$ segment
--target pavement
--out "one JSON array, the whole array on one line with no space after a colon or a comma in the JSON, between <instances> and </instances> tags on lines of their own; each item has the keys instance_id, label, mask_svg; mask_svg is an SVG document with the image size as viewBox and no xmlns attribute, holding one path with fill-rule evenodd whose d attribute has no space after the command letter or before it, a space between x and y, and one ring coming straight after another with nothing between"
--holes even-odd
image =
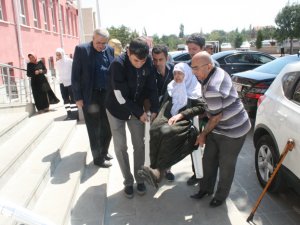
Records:
<instances>
[{"instance_id":1,"label":"pavement","mask_svg":"<svg viewBox=\"0 0 300 225\"><path fill-rule=\"evenodd\" d=\"M109 151L115 158L111 161L113 165L110 169L107 186L107 199L104 219L103 224L108 225L182 225L186 224L190 225L194 224L201 225L238 225L247 224L245 219L233 203L229 197L222 206L215 208L210 208L209 203L212 197L206 197L200 200L191 199L190 196L198 191L198 186L188 186L186 183L187 179L192 175L190 155L183 160L172 167L172 171L175 175L175 182L169 182L165 179L161 182L159 190L157 190L147 184L147 193L143 196L139 196L135 191L133 200L126 198L123 191L123 178L118 163L114 154L113 145L111 144ZM132 169L133 155L129 132L127 132L128 138L128 150Z\"/></svg>"}]
</instances>

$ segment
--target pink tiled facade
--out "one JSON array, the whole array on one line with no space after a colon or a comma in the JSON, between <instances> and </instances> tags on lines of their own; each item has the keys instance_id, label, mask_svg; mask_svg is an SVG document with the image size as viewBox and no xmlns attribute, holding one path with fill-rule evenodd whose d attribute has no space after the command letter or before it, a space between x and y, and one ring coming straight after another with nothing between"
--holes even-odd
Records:
<instances>
[{"instance_id":1,"label":"pink tiled facade","mask_svg":"<svg viewBox=\"0 0 300 225\"><path fill-rule=\"evenodd\" d=\"M0 0L0 35L1 39L0 44L0 63L10 64L16 67L24 68L28 60L27 56L29 52L33 52L37 54L38 58L43 58L48 69L53 69L53 62L55 59L55 49L63 46L67 54L72 55L75 47L79 42L78 16L78 12L76 7L71 0L12 0ZM59 10L59 6L61 11L62 25L62 29L60 29ZM13 74L16 76L22 76L19 74ZM19 19L19 27L17 21Z\"/></svg>"}]
</instances>

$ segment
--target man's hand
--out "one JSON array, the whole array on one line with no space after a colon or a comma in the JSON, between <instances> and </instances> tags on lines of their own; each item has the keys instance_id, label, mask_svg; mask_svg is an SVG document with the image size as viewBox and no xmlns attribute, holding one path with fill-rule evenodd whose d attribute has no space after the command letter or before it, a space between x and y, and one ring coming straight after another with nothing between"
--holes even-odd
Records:
<instances>
[{"instance_id":1,"label":"man's hand","mask_svg":"<svg viewBox=\"0 0 300 225\"><path fill-rule=\"evenodd\" d=\"M151 124L157 116L157 113L151 113L150 120Z\"/></svg>"},{"instance_id":2,"label":"man's hand","mask_svg":"<svg viewBox=\"0 0 300 225\"><path fill-rule=\"evenodd\" d=\"M148 117L145 111L139 118L140 121L144 123L148 120Z\"/></svg>"},{"instance_id":3,"label":"man's hand","mask_svg":"<svg viewBox=\"0 0 300 225\"><path fill-rule=\"evenodd\" d=\"M203 146L205 143L206 139L206 135L204 133L200 133L197 137L195 144L195 145L199 145L199 146L203 147Z\"/></svg>"},{"instance_id":4,"label":"man's hand","mask_svg":"<svg viewBox=\"0 0 300 225\"><path fill-rule=\"evenodd\" d=\"M84 104L83 105L83 100L79 100L75 102L77 103L76 104L78 108L82 108Z\"/></svg>"},{"instance_id":5,"label":"man's hand","mask_svg":"<svg viewBox=\"0 0 300 225\"><path fill-rule=\"evenodd\" d=\"M174 116L173 116L168 120L168 124L171 125L175 124L176 122L184 118L182 114L178 114Z\"/></svg>"}]
</instances>

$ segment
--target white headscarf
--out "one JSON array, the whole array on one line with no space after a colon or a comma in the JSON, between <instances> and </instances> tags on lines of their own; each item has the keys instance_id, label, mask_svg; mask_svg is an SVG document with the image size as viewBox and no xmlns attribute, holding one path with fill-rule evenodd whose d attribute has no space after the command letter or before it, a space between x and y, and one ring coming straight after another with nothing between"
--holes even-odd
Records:
<instances>
[{"instance_id":1,"label":"white headscarf","mask_svg":"<svg viewBox=\"0 0 300 225\"><path fill-rule=\"evenodd\" d=\"M192 73L192 71L189 65L185 63L179 63L175 65L173 72L176 71L180 71L184 73L184 78L183 82L177 84L174 80L169 83L167 88L168 92L168 93L172 98L172 102L171 115L173 116L177 114L181 108L187 105L188 98L191 99L197 99L201 97L201 86L196 78Z\"/></svg>"},{"instance_id":2,"label":"white headscarf","mask_svg":"<svg viewBox=\"0 0 300 225\"><path fill-rule=\"evenodd\" d=\"M56 62L56 71L58 72L58 76L61 84L62 82L64 86L70 86L71 84L71 80L72 62L74 61L67 56L62 48L57 48L56 51L56 53L60 53L62 57L61 59Z\"/></svg>"}]
</instances>

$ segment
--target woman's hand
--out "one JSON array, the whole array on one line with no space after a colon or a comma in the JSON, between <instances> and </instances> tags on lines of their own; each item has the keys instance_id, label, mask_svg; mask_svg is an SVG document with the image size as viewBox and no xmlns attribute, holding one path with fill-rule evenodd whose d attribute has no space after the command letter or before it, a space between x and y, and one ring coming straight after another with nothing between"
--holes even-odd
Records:
<instances>
[{"instance_id":1,"label":"woman's hand","mask_svg":"<svg viewBox=\"0 0 300 225\"><path fill-rule=\"evenodd\" d=\"M174 116L173 116L168 120L168 124L171 125L175 124L176 122L184 118L182 114L178 114Z\"/></svg>"}]
</instances>

